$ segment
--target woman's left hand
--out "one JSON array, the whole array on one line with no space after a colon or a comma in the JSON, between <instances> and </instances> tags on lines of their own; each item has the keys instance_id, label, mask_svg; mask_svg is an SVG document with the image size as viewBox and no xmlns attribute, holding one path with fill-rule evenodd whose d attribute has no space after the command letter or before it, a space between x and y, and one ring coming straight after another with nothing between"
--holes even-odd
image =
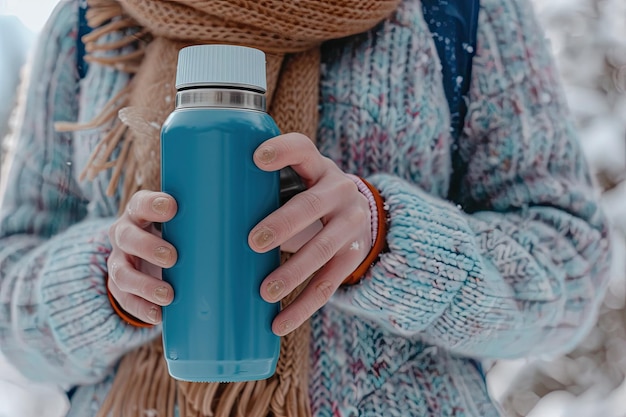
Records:
<instances>
[{"instance_id":1,"label":"woman's left hand","mask_svg":"<svg viewBox=\"0 0 626 417\"><path fill-rule=\"evenodd\" d=\"M296 195L284 205L264 219L250 232L248 240L251 248L260 253L279 247L320 220L323 227L286 262L266 277L261 286L261 295L267 302L277 302L281 300L314 274L299 296L273 320L272 329L274 333L281 336L289 333L299 326L323 306L342 283L363 261L371 249L371 214L368 200L358 189L355 183L331 160L321 155L310 139L302 134L290 133L267 140L254 152L254 162L261 170L274 171L290 166L301 176L308 189Z\"/></svg>"}]
</instances>

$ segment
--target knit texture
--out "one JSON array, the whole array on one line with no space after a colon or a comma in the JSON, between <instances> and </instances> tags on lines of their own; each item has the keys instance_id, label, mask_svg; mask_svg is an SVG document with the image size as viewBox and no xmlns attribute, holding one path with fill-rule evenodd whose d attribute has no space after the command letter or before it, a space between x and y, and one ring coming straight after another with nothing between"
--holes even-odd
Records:
<instances>
[{"instance_id":1,"label":"knit texture","mask_svg":"<svg viewBox=\"0 0 626 417\"><path fill-rule=\"evenodd\" d=\"M53 125L54 121L76 119L78 110L75 48L76 42L76 4L63 3L45 30L46 36L40 41L33 65L34 74L28 94L25 121L19 130L20 140L10 171L9 184L4 195L0 212L0 341L2 351L26 376L35 380L70 384L98 382L108 372L121 353L140 345L158 335L158 330L136 331L128 327L113 313L104 298L106 294L103 278L110 246L107 234L114 212L93 211L89 216L88 201L74 178L74 156L72 135L55 133Z\"/></svg>"},{"instance_id":2,"label":"knit texture","mask_svg":"<svg viewBox=\"0 0 626 417\"><path fill-rule=\"evenodd\" d=\"M395 14L369 33L329 43L322 49L319 148L347 172L364 177L381 191L389 208L388 250L357 285L341 289L312 319L309 392L313 416L361 416L494 417L500 415L490 400L481 373L470 358L516 358L529 355L555 355L572 348L592 325L608 279L607 223L602 216L543 36L526 0L482 0L478 42L463 134L456 145L451 139L449 114L432 38L423 19L419 0L405 0ZM109 174L103 173L92 183L78 182L75 177L101 133L94 131L72 136L53 132L52 122L73 117L83 121L98 113L105 101L127 85L127 74L93 66L81 84L77 85L74 54L77 1L62 2L39 45L27 110L0 215L0 349L28 375L39 380L81 385L72 398L71 416L93 416L106 397L118 359L133 347L152 339L156 332L129 328L114 315L103 292L104 260L109 246L104 232L117 210L116 198L104 195ZM445 200L452 185L452 147L467 168L452 202ZM88 288L79 295L57 296L75 293L75 288ZM74 280L65 271L77 271Z\"/></svg>"},{"instance_id":3,"label":"knit texture","mask_svg":"<svg viewBox=\"0 0 626 417\"><path fill-rule=\"evenodd\" d=\"M369 29L391 14L400 0L303 1L287 5L283 2L265 2L259 10L247 10L247 2L231 1L196 2L140 0L89 0L87 17L94 30L86 38L86 49L93 52L86 58L97 64L127 69L129 62L136 62L136 73L123 94L115 96L89 127L113 122L113 127L96 147L87 169L92 179L94 174L113 165L113 180L108 189L112 195L122 172L125 176L123 192L119 212L123 211L131 194L140 189L160 190L160 137L158 128L174 108L174 100L166 100L173 95L178 50L186 44L224 42L256 47L268 52L269 111L283 132L298 131L309 135L314 142L318 116L317 105L320 65L319 45L323 40L342 37ZM225 415L236 409L245 415L263 417L273 415L306 417L311 414L307 392L308 372L307 366L309 327L307 323L283 338L276 373L268 380L234 384L205 383L186 390L186 385L175 383L179 405L189 404L179 408L182 417ZM116 401L108 401L99 416L110 413L123 417L137 417L136 407L154 409L160 414L170 414L175 402L163 401L172 391L166 367L148 365L165 359L160 348L146 346L123 360L120 367L128 372L115 379L110 395ZM102 37L123 27L133 28L138 22L140 33L147 32L152 39L148 45L137 41L137 32L111 43L99 43ZM117 50L121 45L134 44L138 50L111 57L99 57L100 50ZM106 160L119 143L122 147L114 164ZM146 385L147 380L164 382ZM282 304L287 305L292 300L289 296ZM144 391L137 391L135 387L143 387Z\"/></svg>"},{"instance_id":4,"label":"knit texture","mask_svg":"<svg viewBox=\"0 0 626 417\"><path fill-rule=\"evenodd\" d=\"M370 29L393 12L401 0L301 0L297 2L267 1L252 7L250 2L229 0L200 1L124 0L88 0L89 9L87 15L90 26L97 28L85 38L87 51L91 52L87 59L102 65L107 65L136 74L128 88L111 100L110 104L90 126L100 126L114 118L114 126L95 149L85 172L91 179L104 169L116 168L108 191L113 194L121 175L125 174L121 206L122 210L134 192L141 189L160 190L160 173L159 130L152 127L161 125L174 108L174 100L165 100L176 93L175 80L178 51L186 45L224 43L258 48L266 53L268 86L268 109L282 132L302 132L314 141L318 122L317 104L320 66L319 46L323 41L340 38ZM111 44L98 43L99 38L115 30L139 26L139 31ZM102 50L114 50L134 42L138 50L114 56L102 57L97 53ZM115 161L110 161L111 152L121 142L122 147ZM144 35L152 39L148 45L139 39ZM116 115L121 108L120 119Z\"/></svg>"}]
</instances>

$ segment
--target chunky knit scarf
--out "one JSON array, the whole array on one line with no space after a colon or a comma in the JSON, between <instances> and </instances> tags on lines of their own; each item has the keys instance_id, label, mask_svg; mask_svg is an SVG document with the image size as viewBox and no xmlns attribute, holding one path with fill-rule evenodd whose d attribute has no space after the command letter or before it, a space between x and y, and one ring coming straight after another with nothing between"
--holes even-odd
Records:
<instances>
[{"instance_id":1,"label":"chunky knit scarf","mask_svg":"<svg viewBox=\"0 0 626 417\"><path fill-rule=\"evenodd\" d=\"M108 192L114 194L120 181L124 181L120 211L135 191L142 189L160 190L160 167L159 129L168 114L173 110L175 90L174 83L178 51L186 45L219 43L249 46L263 50L267 57L268 90L267 94L269 111L283 132L298 131L316 140L320 54L319 49L321 42L366 31L391 14L401 0L270 0L261 2L242 0L90 0L87 18L94 31L84 38L89 62L112 66L135 75L129 85L109 101L99 117L85 125L58 124L57 130L73 130L112 125L94 151L82 175L93 179L103 170L114 169ZM211 416L224 417L299 417L310 416L308 388L309 328L308 323L283 338L276 374L267 380L241 383L189 383L177 381L168 376L160 339L126 355L121 362L110 393L98 416L135 417L150 415L173 416L176 403L181 417ZM102 42L103 37L112 32L126 30L130 35L117 42ZM121 51L112 58L102 56L101 51ZM130 53L122 53L123 47L136 44Z\"/></svg>"}]
</instances>

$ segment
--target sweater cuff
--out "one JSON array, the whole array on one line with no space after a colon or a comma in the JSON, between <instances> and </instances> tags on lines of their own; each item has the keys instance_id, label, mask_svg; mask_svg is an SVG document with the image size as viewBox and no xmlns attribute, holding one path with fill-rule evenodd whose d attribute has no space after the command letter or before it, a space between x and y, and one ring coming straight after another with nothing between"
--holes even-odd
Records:
<instances>
[{"instance_id":1,"label":"sweater cuff","mask_svg":"<svg viewBox=\"0 0 626 417\"><path fill-rule=\"evenodd\" d=\"M74 226L49 242L50 249L42 268L40 293L49 328L58 346L70 361L76 361L83 367L91 368L95 371L108 367L124 353L148 340L157 333L148 329L137 329L123 322L113 310L108 300L105 280L107 267L106 262L111 250L107 231L113 219L97 219L83 222Z\"/></svg>"},{"instance_id":2,"label":"sweater cuff","mask_svg":"<svg viewBox=\"0 0 626 417\"><path fill-rule=\"evenodd\" d=\"M369 269L360 285L345 288L332 300L341 308L350 309L359 314L369 316L395 332L403 334L412 334L422 331L444 313L464 284L481 275L482 268L474 235L463 212L457 207L444 200L430 195L408 182L387 174L377 174L367 179L378 189L385 200L389 217L387 236L388 251L382 254L378 262Z\"/></svg>"}]
</instances>

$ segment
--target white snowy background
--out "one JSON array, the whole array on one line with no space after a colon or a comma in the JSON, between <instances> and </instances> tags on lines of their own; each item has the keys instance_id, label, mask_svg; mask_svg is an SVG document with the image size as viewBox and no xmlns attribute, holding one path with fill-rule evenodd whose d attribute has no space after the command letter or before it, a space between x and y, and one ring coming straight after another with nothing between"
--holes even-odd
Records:
<instances>
[{"instance_id":1,"label":"white snowy background","mask_svg":"<svg viewBox=\"0 0 626 417\"><path fill-rule=\"evenodd\" d=\"M597 324L583 343L571 354L553 359L505 361L497 363L488 371L488 382L492 396L502 405L507 417L626 417L626 143L626 0L533 0L557 61L570 106L580 128L582 143L602 192L602 203L613 224L614 254L612 281ZM35 35L41 28L55 4L56 0L0 0L0 138L6 134L8 117L14 107L19 68L27 57ZM63 417L69 406L60 387L32 383L26 380L0 356L0 417Z\"/></svg>"}]
</instances>

